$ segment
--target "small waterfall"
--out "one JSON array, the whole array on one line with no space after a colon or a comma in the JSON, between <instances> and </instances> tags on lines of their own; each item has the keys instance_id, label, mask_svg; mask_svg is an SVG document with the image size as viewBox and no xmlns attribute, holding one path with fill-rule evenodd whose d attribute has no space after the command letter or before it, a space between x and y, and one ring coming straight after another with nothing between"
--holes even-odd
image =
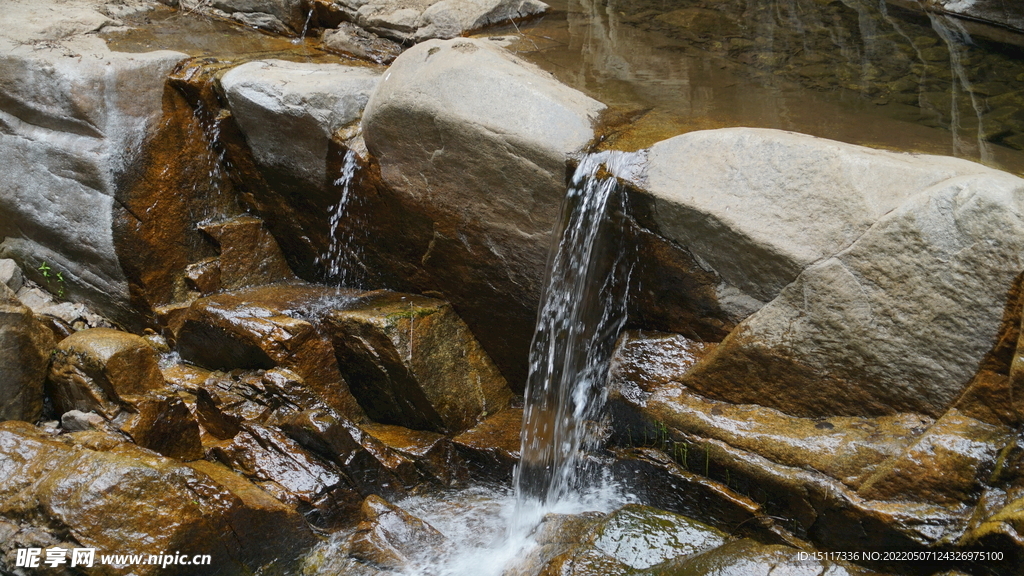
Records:
<instances>
[{"instance_id":1,"label":"small waterfall","mask_svg":"<svg viewBox=\"0 0 1024 576\"><path fill-rule=\"evenodd\" d=\"M324 268L326 276L341 286L352 286L357 278L356 269L362 266L358 253L349 236L339 233L339 226L347 216L354 198L352 190L358 166L356 153L349 149L342 160L341 176L334 181L334 186L341 188L341 195L336 205L331 208L328 222L330 239L327 251L316 258L316 263Z\"/></svg>"},{"instance_id":2,"label":"small waterfall","mask_svg":"<svg viewBox=\"0 0 1024 576\"><path fill-rule=\"evenodd\" d=\"M963 25L951 17L929 13L928 16L935 31L945 43L949 49L951 71L953 75L951 90L951 119L950 126L953 136L954 155L960 157L971 157L974 153L960 135L960 131L963 127L961 121L959 90L967 93L974 113L977 118L977 156L982 163L992 162L992 153L985 139L983 121L985 108L973 91L963 60L969 56L969 46L974 43Z\"/></svg>"},{"instance_id":3,"label":"small waterfall","mask_svg":"<svg viewBox=\"0 0 1024 576\"><path fill-rule=\"evenodd\" d=\"M292 42L294 44L301 44L304 40L308 31L309 25L311 21L314 11L314 9L311 4L308 12L307 17L305 21L301 32L298 38L293 39Z\"/></svg>"},{"instance_id":4,"label":"small waterfall","mask_svg":"<svg viewBox=\"0 0 1024 576\"><path fill-rule=\"evenodd\" d=\"M600 478L588 455L602 442L602 412L607 396L606 383L611 351L626 318L625 297L630 261L626 256L623 227L628 202L613 176L598 176L603 171L629 178L640 164L638 155L620 152L601 152L584 157L575 173L562 205L560 225L551 254L531 352L522 436L521 461L516 473L517 513L515 523L530 524L539 510L548 509L567 499L575 499L599 485Z\"/></svg>"}]
</instances>

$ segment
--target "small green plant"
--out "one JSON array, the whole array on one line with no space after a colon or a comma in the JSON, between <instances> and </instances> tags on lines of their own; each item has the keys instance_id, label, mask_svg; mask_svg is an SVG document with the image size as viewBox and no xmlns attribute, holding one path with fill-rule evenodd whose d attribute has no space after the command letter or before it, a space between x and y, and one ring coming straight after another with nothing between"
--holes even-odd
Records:
<instances>
[{"instance_id":1,"label":"small green plant","mask_svg":"<svg viewBox=\"0 0 1024 576\"><path fill-rule=\"evenodd\" d=\"M45 280L49 291L62 299L66 292L66 285L62 271L55 270L44 260L37 269L38 269Z\"/></svg>"}]
</instances>

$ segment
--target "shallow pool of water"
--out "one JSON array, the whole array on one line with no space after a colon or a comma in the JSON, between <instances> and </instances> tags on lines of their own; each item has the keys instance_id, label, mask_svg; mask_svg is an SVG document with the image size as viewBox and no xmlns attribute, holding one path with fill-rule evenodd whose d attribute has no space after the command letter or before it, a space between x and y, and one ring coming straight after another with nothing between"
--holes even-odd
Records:
<instances>
[{"instance_id":1,"label":"shallow pool of water","mask_svg":"<svg viewBox=\"0 0 1024 576\"><path fill-rule=\"evenodd\" d=\"M905 11L878 0L728 0L712 2L690 0L551 0L552 11L539 21L490 31L489 36L503 34L513 40L508 47L567 83L612 106L638 114L627 129L608 136L607 147L639 149L665 138L694 130L732 126L778 128L879 148L960 156L1020 174L1024 171L1024 62L1019 48L971 37L956 19Z\"/></svg>"}]
</instances>

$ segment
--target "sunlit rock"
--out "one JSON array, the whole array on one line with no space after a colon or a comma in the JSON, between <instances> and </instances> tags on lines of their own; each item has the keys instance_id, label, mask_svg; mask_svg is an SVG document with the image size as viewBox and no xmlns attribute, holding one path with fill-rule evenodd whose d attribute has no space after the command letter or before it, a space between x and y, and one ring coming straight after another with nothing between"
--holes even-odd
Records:
<instances>
[{"instance_id":1,"label":"sunlit rock","mask_svg":"<svg viewBox=\"0 0 1024 576\"><path fill-rule=\"evenodd\" d=\"M0 283L0 420L23 420L34 422L42 415L43 403L43 386L49 365L52 348L56 341L52 333L37 320L30 309L22 305L13 292L4 284Z\"/></svg>"},{"instance_id":2,"label":"sunlit rock","mask_svg":"<svg viewBox=\"0 0 1024 576\"><path fill-rule=\"evenodd\" d=\"M450 304L437 299L383 292L366 296L354 304L328 312L325 319L326 328L331 335L341 368L352 391L372 420L420 429L457 433L472 427L480 420L507 407L513 396L504 379L463 321L454 312Z\"/></svg>"},{"instance_id":3,"label":"sunlit rock","mask_svg":"<svg viewBox=\"0 0 1024 576\"><path fill-rule=\"evenodd\" d=\"M753 312L717 349L680 379L687 385L720 399L771 406L799 416L876 415L905 410L938 416L959 397L998 338L1007 297L1023 267L1024 223L1020 217L1024 179L958 159L883 152L785 132L749 129L726 129L685 134L656 144L648 152L649 164L640 187L654 199L654 219L661 234L682 246L721 277L722 303L731 300Z\"/></svg>"},{"instance_id":4,"label":"sunlit rock","mask_svg":"<svg viewBox=\"0 0 1024 576\"><path fill-rule=\"evenodd\" d=\"M96 328L78 332L60 342L55 350L48 383L50 394L57 411L62 414L71 410L94 411L112 420L129 403L124 397L131 395L142 395L162 387L164 382L159 370L157 354L142 337L125 332L104 328Z\"/></svg>"},{"instance_id":5,"label":"sunlit rock","mask_svg":"<svg viewBox=\"0 0 1024 576\"><path fill-rule=\"evenodd\" d=\"M451 38L492 25L507 24L526 17L543 13L548 9L548 5L538 0L419 0L412 2L401 0L336 0L335 3L350 20L377 34L403 42L411 41L416 42L433 38Z\"/></svg>"},{"instance_id":6,"label":"sunlit rock","mask_svg":"<svg viewBox=\"0 0 1024 576\"><path fill-rule=\"evenodd\" d=\"M164 389L150 392L140 396L121 395L121 400L128 405L128 410L122 411L114 421L120 430L126 433L136 444L165 456L185 461L198 460L204 456L197 419L178 395L170 390Z\"/></svg>"},{"instance_id":7,"label":"sunlit rock","mask_svg":"<svg viewBox=\"0 0 1024 576\"><path fill-rule=\"evenodd\" d=\"M359 120L369 98L380 78L380 71L366 67L267 60L250 62L234 68L223 75L221 82L232 113L241 128L257 162L268 179L294 188L309 187L321 189L337 176L327 174L328 143L337 131Z\"/></svg>"},{"instance_id":8,"label":"sunlit rock","mask_svg":"<svg viewBox=\"0 0 1024 576\"><path fill-rule=\"evenodd\" d=\"M224 17L229 17L247 25L282 34L298 34L302 32L309 13L304 0L179 0L175 3L183 10L194 11Z\"/></svg>"},{"instance_id":9,"label":"sunlit rock","mask_svg":"<svg viewBox=\"0 0 1024 576\"><path fill-rule=\"evenodd\" d=\"M352 55L361 58L371 60L380 64L390 64L402 51L401 45L389 39L380 37L363 29L356 25L348 22L342 22L336 29L325 30L322 39L323 46L330 50Z\"/></svg>"},{"instance_id":10,"label":"sunlit rock","mask_svg":"<svg viewBox=\"0 0 1024 576\"><path fill-rule=\"evenodd\" d=\"M7 464L0 473L0 516L32 524L46 530L69 532L74 545L96 548L99 553L140 554L211 554L210 566L181 566L135 565L135 574L252 574L271 562L290 562L316 541L301 516L237 474L209 461L185 465L127 444L112 446L106 451L58 440L23 422L0 423L0 453Z\"/></svg>"},{"instance_id":11,"label":"sunlit rock","mask_svg":"<svg viewBox=\"0 0 1024 576\"><path fill-rule=\"evenodd\" d=\"M567 155L582 151L594 136L592 124L604 106L487 41L474 39L424 42L404 52L390 67L368 104L362 123L368 151L379 160L382 177L404 205L419 216L402 229L411 265L428 275L419 281L443 292L465 319L510 382L521 382L549 247L565 185Z\"/></svg>"}]
</instances>

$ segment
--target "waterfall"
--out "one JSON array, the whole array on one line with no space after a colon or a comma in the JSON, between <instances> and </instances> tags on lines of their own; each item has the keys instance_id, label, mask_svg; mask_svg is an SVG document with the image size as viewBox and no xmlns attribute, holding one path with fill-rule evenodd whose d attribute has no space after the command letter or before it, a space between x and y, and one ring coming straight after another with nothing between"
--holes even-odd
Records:
<instances>
[{"instance_id":1,"label":"waterfall","mask_svg":"<svg viewBox=\"0 0 1024 576\"><path fill-rule=\"evenodd\" d=\"M576 170L563 203L551 253L531 351L521 445L521 461L516 473L517 521L528 523L529 508L548 509L595 486L598 479L588 454L597 448L602 438L602 414L607 395L606 382L612 348L626 318L625 294L631 258L626 258L624 224L628 201L614 177L598 175L603 171L628 178L640 165L637 153L603 152L585 156Z\"/></svg>"},{"instance_id":2,"label":"waterfall","mask_svg":"<svg viewBox=\"0 0 1024 576\"><path fill-rule=\"evenodd\" d=\"M347 216L353 200L352 188L358 167L357 156L354 151L348 149L343 159L340 177L334 181L334 186L341 189L341 195L337 203L331 208L328 222L330 239L327 251L317 257L316 263L324 268L326 275L341 286L352 286L356 278L355 269L363 266L349 236L339 233L339 226Z\"/></svg>"}]
</instances>

